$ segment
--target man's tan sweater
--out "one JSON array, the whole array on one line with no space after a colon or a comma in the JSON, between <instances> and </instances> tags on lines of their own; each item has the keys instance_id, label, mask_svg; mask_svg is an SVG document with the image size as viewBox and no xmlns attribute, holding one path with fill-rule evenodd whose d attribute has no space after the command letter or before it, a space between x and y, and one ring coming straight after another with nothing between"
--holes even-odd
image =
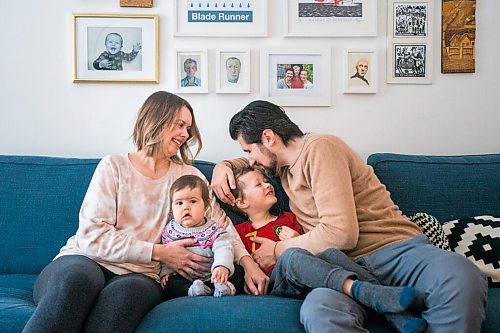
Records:
<instances>
[{"instance_id":1,"label":"man's tan sweater","mask_svg":"<svg viewBox=\"0 0 500 333\"><path fill-rule=\"evenodd\" d=\"M392 200L389 193L374 173L372 167L367 165L358 155L339 138L329 135L308 134L298 158L292 165L281 167L278 172L282 185L290 200L290 207L305 231L303 235L283 241L283 248L297 247L306 249L315 255L329 248L336 248L342 250L352 258L367 255L388 245L409 239L420 233L420 229L406 218ZM242 164L242 159L230 161L233 167Z\"/></svg>"}]
</instances>

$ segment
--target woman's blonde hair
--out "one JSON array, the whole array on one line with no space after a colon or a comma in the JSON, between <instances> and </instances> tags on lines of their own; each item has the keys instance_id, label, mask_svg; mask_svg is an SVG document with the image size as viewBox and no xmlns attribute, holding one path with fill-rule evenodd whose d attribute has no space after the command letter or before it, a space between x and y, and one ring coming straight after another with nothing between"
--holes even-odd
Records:
<instances>
[{"instance_id":1,"label":"woman's blonde hair","mask_svg":"<svg viewBox=\"0 0 500 333\"><path fill-rule=\"evenodd\" d=\"M172 127L180 112L183 107L189 108L192 118L191 128L189 131L189 139L179 148L181 160L176 156L172 157L172 161L179 163L182 162L189 164L195 158L202 148L202 142L200 133L196 123L192 107L186 100L174 94L164 91L158 91L149 96L144 103L139 111L133 132L133 141L138 150L144 150L147 156L154 156L160 149L163 138L163 131ZM197 152L193 155L190 150L190 146L197 146Z\"/></svg>"}]
</instances>

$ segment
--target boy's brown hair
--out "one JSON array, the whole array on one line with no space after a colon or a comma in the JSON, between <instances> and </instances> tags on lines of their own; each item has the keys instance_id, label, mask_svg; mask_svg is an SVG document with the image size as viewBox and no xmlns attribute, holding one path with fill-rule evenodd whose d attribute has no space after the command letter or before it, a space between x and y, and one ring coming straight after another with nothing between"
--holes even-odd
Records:
<instances>
[{"instance_id":1,"label":"boy's brown hair","mask_svg":"<svg viewBox=\"0 0 500 333\"><path fill-rule=\"evenodd\" d=\"M196 188L200 188L201 192L202 199L205 205L205 208L210 206L210 201L209 190L207 185L204 180L199 177L195 175L185 175L180 177L171 185L170 192L170 207L169 218L172 218L173 215L172 212L173 194L176 192L185 188L193 189Z\"/></svg>"}]
</instances>

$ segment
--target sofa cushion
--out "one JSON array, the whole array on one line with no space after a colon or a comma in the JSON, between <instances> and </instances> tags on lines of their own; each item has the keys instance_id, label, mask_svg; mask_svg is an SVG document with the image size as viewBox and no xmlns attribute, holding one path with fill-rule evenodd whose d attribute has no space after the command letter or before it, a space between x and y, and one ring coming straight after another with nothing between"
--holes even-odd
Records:
<instances>
[{"instance_id":1,"label":"sofa cushion","mask_svg":"<svg viewBox=\"0 0 500 333\"><path fill-rule=\"evenodd\" d=\"M32 295L32 289L37 277L36 275L14 274L0 274L0 327L2 332L21 332L26 323L29 319L35 308Z\"/></svg>"},{"instance_id":2,"label":"sofa cushion","mask_svg":"<svg viewBox=\"0 0 500 333\"><path fill-rule=\"evenodd\" d=\"M487 276L490 287L500 287L500 217L486 216L475 216L477 217L465 218L447 222L443 226L444 231L448 238L452 250L464 256L470 260Z\"/></svg>"},{"instance_id":3,"label":"sofa cushion","mask_svg":"<svg viewBox=\"0 0 500 333\"><path fill-rule=\"evenodd\" d=\"M419 227L424 235L427 236L433 245L439 248L446 250L450 250L448 239L444 232L443 228L436 218L426 213L418 213L408 217L408 218Z\"/></svg>"}]
</instances>

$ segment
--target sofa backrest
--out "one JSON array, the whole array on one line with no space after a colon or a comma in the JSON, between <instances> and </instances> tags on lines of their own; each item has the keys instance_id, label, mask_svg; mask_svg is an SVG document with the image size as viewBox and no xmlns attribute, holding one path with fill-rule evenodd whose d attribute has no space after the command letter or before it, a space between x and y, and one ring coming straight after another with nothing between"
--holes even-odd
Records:
<instances>
[{"instance_id":1,"label":"sofa backrest","mask_svg":"<svg viewBox=\"0 0 500 333\"><path fill-rule=\"evenodd\" d=\"M70 236L75 234L78 226L78 215L82 202L99 159L89 159L67 158L36 156L0 156L0 273L37 274L51 261ZM210 180L215 163L204 161L195 161L194 165ZM272 180L280 203L279 208L288 210L288 200L277 180ZM226 212L236 224L245 219L231 210L227 205L222 205Z\"/></svg>"},{"instance_id":2,"label":"sofa backrest","mask_svg":"<svg viewBox=\"0 0 500 333\"><path fill-rule=\"evenodd\" d=\"M390 192L393 200L400 208L404 214L409 215L419 212L423 212L433 215L441 222L481 215L487 215L500 216L500 154L453 156L425 156L382 153L376 153L368 157L368 164L372 165L376 174Z\"/></svg>"}]
</instances>

